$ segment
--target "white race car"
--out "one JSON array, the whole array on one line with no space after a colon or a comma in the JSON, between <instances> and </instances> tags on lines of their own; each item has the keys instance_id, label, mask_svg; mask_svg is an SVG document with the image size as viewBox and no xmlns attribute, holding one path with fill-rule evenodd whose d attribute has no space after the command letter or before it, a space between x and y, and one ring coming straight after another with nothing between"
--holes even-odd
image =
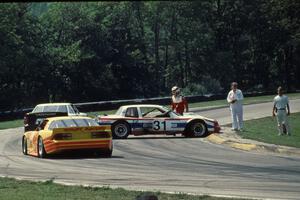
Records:
<instances>
[{"instance_id":1,"label":"white race car","mask_svg":"<svg viewBox=\"0 0 300 200\"><path fill-rule=\"evenodd\" d=\"M113 138L119 139L123 139L127 138L131 134L135 135L158 134L170 134L174 135L180 133L187 137L201 137L205 136L209 133L216 132L220 132L220 126L216 120L207 118L193 113L186 113L182 116L163 106L157 105L148 105L143 104L139 105L133 105L121 106L118 110L114 115L100 116L97 117L99 125L111 125L112 135L113 133Z\"/></svg>"}]
</instances>

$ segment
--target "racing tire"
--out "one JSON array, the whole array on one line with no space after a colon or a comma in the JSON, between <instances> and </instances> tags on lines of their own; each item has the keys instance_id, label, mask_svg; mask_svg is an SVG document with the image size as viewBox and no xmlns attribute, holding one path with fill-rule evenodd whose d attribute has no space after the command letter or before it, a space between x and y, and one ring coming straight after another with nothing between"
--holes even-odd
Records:
<instances>
[{"instance_id":1,"label":"racing tire","mask_svg":"<svg viewBox=\"0 0 300 200\"><path fill-rule=\"evenodd\" d=\"M112 150L108 150L103 153L103 157L107 158L111 158L112 156Z\"/></svg>"},{"instance_id":2,"label":"racing tire","mask_svg":"<svg viewBox=\"0 0 300 200\"><path fill-rule=\"evenodd\" d=\"M112 125L112 133L113 139L126 139L130 133L130 125L129 127L128 123L124 122L120 121L122 122L116 122L116 123Z\"/></svg>"},{"instance_id":3,"label":"racing tire","mask_svg":"<svg viewBox=\"0 0 300 200\"><path fill-rule=\"evenodd\" d=\"M95 154L97 157L106 158L111 158L112 156L112 150L104 150L100 149L102 150L97 150L96 149Z\"/></svg>"},{"instance_id":4,"label":"racing tire","mask_svg":"<svg viewBox=\"0 0 300 200\"><path fill-rule=\"evenodd\" d=\"M25 136L23 136L22 141L22 152L24 155L28 155L27 140Z\"/></svg>"},{"instance_id":5,"label":"racing tire","mask_svg":"<svg viewBox=\"0 0 300 200\"><path fill-rule=\"evenodd\" d=\"M207 128L204 122L200 121L194 121L196 122L192 122L189 126L186 133L185 132L185 136L190 137L202 137L206 136L208 132L207 129Z\"/></svg>"},{"instance_id":6,"label":"racing tire","mask_svg":"<svg viewBox=\"0 0 300 200\"><path fill-rule=\"evenodd\" d=\"M39 137L38 140L37 149L38 157L41 158L46 158L47 156L47 154L45 150L43 141L42 137Z\"/></svg>"}]
</instances>

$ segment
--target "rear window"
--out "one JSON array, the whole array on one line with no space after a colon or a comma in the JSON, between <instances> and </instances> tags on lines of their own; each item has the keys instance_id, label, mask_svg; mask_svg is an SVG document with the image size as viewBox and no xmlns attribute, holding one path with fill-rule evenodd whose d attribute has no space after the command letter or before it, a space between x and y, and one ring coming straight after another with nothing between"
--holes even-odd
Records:
<instances>
[{"instance_id":1,"label":"rear window","mask_svg":"<svg viewBox=\"0 0 300 200\"><path fill-rule=\"evenodd\" d=\"M74 122L75 122L77 126L81 127L82 126L89 126L86 120L84 119L75 119Z\"/></svg>"},{"instance_id":2,"label":"rear window","mask_svg":"<svg viewBox=\"0 0 300 200\"><path fill-rule=\"evenodd\" d=\"M66 127L65 124L60 120L56 120L58 121L54 121L50 124L48 129L51 130L55 128L62 128Z\"/></svg>"},{"instance_id":3,"label":"rear window","mask_svg":"<svg viewBox=\"0 0 300 200\"><path fill-rule=\"evenodd\" d=\"M62 120L62 121L66 126L67 127L77 127L77 125L73 119L70 119L66 120Z\"/></svg>"},{"instance_id":4,"label":"rear window","mask_svg":"<svg viewBox=\"0 0 300 200\"><path fill-rule=\"evenodd\" d=\"M84 119L72 119L58 120L51 122L48 129L51 130L55 128L75 127L80 127L95 126L99 126L97 122L92 119L86 119L82 118Z\"/></svg>"},{"instance_id":5,"label":"rear window","mask_svg":"<svg viewBox=\"0 0 300 200\"><path fill-rule=\"evenodd\" d=\"M95 120L91 119L86 119L87 122L89 126L99 126L99 125Z\"/></svg>"}]
</instances>

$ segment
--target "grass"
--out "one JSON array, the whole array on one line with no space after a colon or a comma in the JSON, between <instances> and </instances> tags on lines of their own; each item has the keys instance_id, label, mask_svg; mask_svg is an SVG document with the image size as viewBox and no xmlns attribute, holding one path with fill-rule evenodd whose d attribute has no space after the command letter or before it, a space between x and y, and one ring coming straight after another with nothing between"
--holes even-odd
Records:
<instances>
[{"instance_id":1,"label":"grass","mask_svg":"<svg viewBox=\"0 0 300 200\"><path fill-rule=\"evenodd\" d=\"M80 200L113 200L117 199L122 200L135 200L137 196L147 193L146 192L134 191L129 191L120 188L116 189L112 189L108 187L94 187L72 186L67 186L53 183L52 181L40 182L21 181L9 178L0 178L0 200L66 200ZM159 192L155 192L150 194L157 195L159 200L228 200L231 198L221 198L205 196L198 196L182 194L168 194Z\"/></svg>"},{"instance_id":2,"label":"grass","mask_svg":"<svg viewBox=\"0 0 300 200\"><path fill-rule=\"evenodd\" d=\"M19 119L19 120L6 121L0 122L0 130L3 129L14 128L18 127L22 127L23 125L23 119Z\"/></svg>"},{"instance_id":3,"label":"grass","mask_svg":"<svg viewBox=\"0 0 300 200\"><path fill-rule=\"evenodd\" d=\"M192 108L198 107L202 108L211 107L221 107L229 104L227 102L224 98L224 100L218 100L202 102L192 103L189 104L189 107ZM265 95L267 96L250 97L246 97L244 100L244 104L250 104L257 103L268 102L272 101L275 95ZM0 129L14 128L23 126L23 120L14 120L12 121L8 121L0 122ZM113 114L117 111L115 110L110 110L106 111L100 111L88 112L88 116L95 117L100 114ZM289 99L299 99L300 97L300 93L288 93Z\"/></svg>"},{"instance_id":4,"label":"grass","mask_svg":"<svg viewBox=\"0 0 300 200\"><path fill-rule=\"evenodd\" d=\"M220 100L208 101L204 102L190 103L189 106L190 108L199 107L219 107L223 106L228 105L227 101L225 98L224 100ZM253 97L245 97L243 101L243 103L244 105L258 103L269 102L273 101L274 96L275 98L275 93L274 95L269 95ZM288 99L299 99L300 97L300 93L290 93L286 95L290 98Z\"/></svg>"},{"instance_id":5,"label":"grass","mask_svg":"<svg viewBox=\"0 0 300 200\"><path fill-rule=\"evenodd\" d=\"M247 138L269 143L287 146L296 147L300 148L300 128L299 124L300 120L300 113L294 113L289 116L289 123L292 135L293 136L278 136L278 134L276 118L270 117L254 120L250 120L245 122L245 131L241 133L242 138Z\"/></svg>"}]
</instances>

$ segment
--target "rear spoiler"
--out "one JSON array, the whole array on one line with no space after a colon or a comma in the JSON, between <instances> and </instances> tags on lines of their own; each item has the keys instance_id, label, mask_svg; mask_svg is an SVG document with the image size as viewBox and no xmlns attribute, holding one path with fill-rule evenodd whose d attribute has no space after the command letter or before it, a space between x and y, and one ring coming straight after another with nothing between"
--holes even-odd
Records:
<instances>
[{"instance_id":1,"label":"rear spoiler","mask_svg":"<svg viewBox=\"0 0 300 200\"><path fill-rule=\"evenodd\" d=\"M26 113L24 117L24 130L25 132L30 131L32 131L36 129L45 118L54 117L64 116L68 116L68 113L64 112L42 112L38 113Z\"/></svg>"},{"instance_id":2,"label":"rear spoiler","mask_svg":"<svg viewBox=\"0 0 300 200\"><path fill-rule=\"evenodd\" d=\"M86 127L74 127L58 128L54 128L53 131L54 135L56 133L61 133L78 132L98 132L96 131L103 132L109 132L111 131L110 126L88 126Z\"/></svg>"}]
</instances>

